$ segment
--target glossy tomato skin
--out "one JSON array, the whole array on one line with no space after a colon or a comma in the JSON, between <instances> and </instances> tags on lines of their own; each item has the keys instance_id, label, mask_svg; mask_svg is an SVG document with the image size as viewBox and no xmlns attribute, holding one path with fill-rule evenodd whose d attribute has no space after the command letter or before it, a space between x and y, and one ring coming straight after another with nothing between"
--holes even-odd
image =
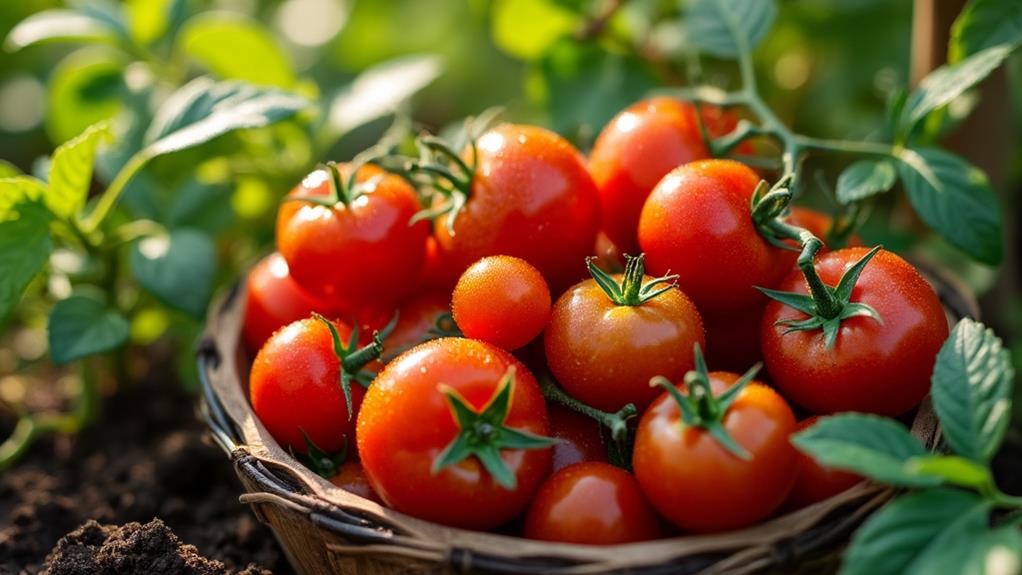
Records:
<instances>
[{"instance_id":1,"label":"glossy tomato skin","mask_svg":"<svg viewBox=\"0 0 1022 575\"><path fill-rule=\"evenodd\" d=\"M700 427L682 427L680 413L675 401L665 392L647 409L639 423L633 455L633 468L644 493L655 508L678 527L697 533L719 532L749 526L769 516L783 503L795 480L797 455L788 438L797 426L791 409L777 393L765 385L754 381L747 386L735 401L724 418L723 425L735 441L752 456L745 462L722 447L710 434ZM740 378L736 373L710 372L710 381L714 394L718 395Z\"/></svg>"},{"instance_id":2,"label":"glossy tomato skin","mask_svg":"<svg viewBox=\"0 0 1022 575\"><path fill-rule=\"evenodd\" d=\"M359 170L358 179L366 192L349 205L340 204L329 207L298 201L284 201L279 208L276 228L277 248L288 263L293 276L303 288L340 309L352 312L364 306L393 304L408 290L423 268L429 225L425 221L409 226L409 221L420 209L420 204L412 187L404 179L368 164ZM330 194L329 178L325 170L316 170L289 194L289 198L309 196L325 198ZM342 166L340 171L343 178L347 179L350 167Z\"/></svg>"},{"instance_id":3,"label":"glossy tomato skin","mask_svg":"<svg viewBox=\"0 0 1022 575\"><path fill-rule=\"evenodd\" d=\"M384 359L390 359L427 340L439 317L450 312L450 294L440 291L428 291L407 297L397 309L398 315L398 320L393 330L384 340Z\"/></svg>"},{"instance_id":4,"label":"glossy tomato skin","mask_svg":"<svg viewBox=\"0 0 1022 575\"><path fill-rule=\"evenodd\" d=\"M843 321L833 349L826 349L821 330L784 333L785 328L774 324L779 321L804 318L805 314L776 302L768 303L763 319L761 336L763 356L773 383L793 402L816 414L856 411L896 417L915 407L928 392L935 357L948 335L948 324L941 304L932 288L909 263L891 252L882 250L864 267L850 300L871 305L883 320L882 324L868 317L854 317ZM835 286L844 272L869 251L866 247L853 247L830 252L818 258L815 268L825 284ZM801 273L793 272L779 286L780 290L806 294L808 288Z\"/></svg>"},{"instance_id":5,"label":"glossy tomato skin","mask_svg":"<svg viewBox=\"0 0 1022 575\"><path fill-rule=\"evenodd\" d=\"M730 160L702 160L679 167L663 178L650 195L642 211L639 223L639 243L647 258L647 268L651 274L661 275L669 272L679 274L678 284L704 314L720 316L733 314L763 305L765 298L753 286L772 287L791 269L784 261L790 257L785 251L768 243L758 232L751 218L750 199L761 178L747 166Z\"/></svg>"},{"instance_id":6,"label":"glossy tomato skin","mask_svg":"<svg viewBox=\"0 0 1022 575\"><path fill-rule=\"evenodd\" d=\"M462 275L453 291L452 306L454 320L466 337L483 340L509 351L522 347L531 341L542 332L550 316L551 301L549 289L541 273L534 267L524 260L509 256L488 256L472 264Z\"/></svg>"},{"instance_id":7,"label":"glossy tomato skin","mask_svg":"<svg viewBox=\"0 0 1022 575\"><path fill-rule=\"evenodd\" d=\"M798 471L795 483L792 489L785 506L791 509L799 509L827 499L851 488L864 480L861 476L848 472L836 469L822 467L813 459L804 453L798 452ZM816 423L818 416L813 416L799 422L796 431L800 432Z\"/></svg>"},{"instance_id":8,"label":"glossy tomato skin","mask_svg":"<svg viewBox=\"0 0 1022 575\"><path fill-rule=\"evenodd\" d=\"M607 463L583 462L564 468L547 479L539 489L526 515L524 533L527 538L547 541L593 545L610 545L658 539L661 531L658 518L645 499L634 477L626 471Z\"/></svg>"},{"instance_id":9,"label":"glossy tomato skin","mask_svg":"<svg viewBox=\"0 0 1022 575\"><path fill-rule=\"evenodd\" d=\"M278 329L290 323L310 316L313 311L329 316L333 314L328 305L314 297L299 286L290 275L286 261L279 253L273 253L261 260L249 273L246 279L246 298L243 336L247 350L251 353L256 353L267 339Z\"/></svg>"},{"instance_id":10,"label":"glossy tomato skin","mask_svg":"<svg viewBox=\"0 0 1022 575\"><path fill-rule=\"evenodd\" d=\"M445 397L438 388L443 384L451 387L478 411L490 400L509 367L516 370L510 410L505 426L547 436L548 425L544 401L538 385L531 373L509 353L484 342L462 338L443 338L421 344L390 362L374 382L366 396L358 419L357 438L361 461L374 489L389 507L420 518L451 526L483 530L493 528L510 520L520 513L550 469L550 449L501 450L502 459L517 478L516 487L510 491L496 483L474 456L436 474L431 473L432 462L456 436L458 428Z\"/></svg>"},{"instance_id":11,"label":"glossy tomato skin","mask_svg":"<svg viewBox=\"0 0 1022 575\"><path fill-rule=\"evenodd\" d=\"M351 384L352 418L348 419L346 402L340 384L340 363L334 351L332 338L329 330L319 319L307 318L290 324L275 333L258 352L250 372L250 399L254 411L264 426L284 448L303 453L307 451L303 431L318 448L328 452L339 450L348 442L352 442L357 413L365 393L364 387L356 383ZM334 322L342 341L346 341L352 331L346 324Z\"/></svg>"},{"instance_id":12,"label":"glossy tomato skin","mask_svg":"<svg viewBox=\"0 0 1022 575\"><path fill-rule=\"evenodd\" d=\"M555 378L570 395L597 409L613 412L633 402L640 410L659 394L657 389L649 386L649 379L659 374L673 380L681 378L694 367L693 343L706 344L699 312L681 290L673 289L638 306L616 305L603 291L595 280L590 279L578 284L563 294L554 305L550 321L544 333L544 343L548 365Z\"/></svg>"},{"instance_id":13,"label":"glossy tomato skin","mask_svg":"<svg viewBox=\"0 0 1022 575\"><path fill-rule=\"evenodd\" d=\"M363 498L368 499L376 503L383 504L379 497L372 488L362 466L359 462L345 462L341 466L337 474L330 478L330 482L348 492Z\"/></svg>"},{"instance_id":14,"label":"glossy tomato skin","mask_svg":"<svg viewBox=\"0 0 1022 575\"><path fill-rule=\"evenodd\" d=\"M607 462L607 451L600 434L600 424L591 418L563 406L553 404L548 406L548 412L550 435L559 441L552 448L552 471L556 472L568 466L583 462Z\"/></svg>"},{"instance_id":15,"label":"glossy tomato skin","mask_svg":"<svg viewBox=\"0 0 1022 575\"><path fill-rule=\"evenodd\" d=\"M584 258L591 253L599 225L599 201L595 186L578 151L566 139L541 127L505 124L489 131L477 140L478 153L470 197L454 223L454 235L450 234L442 218L436 221L435 232L441 257L459 274L480 258L492 255L508 255L522 258L540 270L553 292L557 293L581 278L585 272ZM462 154L468 163L473 159L471 149Z\"/></svg>"}]
</instances>

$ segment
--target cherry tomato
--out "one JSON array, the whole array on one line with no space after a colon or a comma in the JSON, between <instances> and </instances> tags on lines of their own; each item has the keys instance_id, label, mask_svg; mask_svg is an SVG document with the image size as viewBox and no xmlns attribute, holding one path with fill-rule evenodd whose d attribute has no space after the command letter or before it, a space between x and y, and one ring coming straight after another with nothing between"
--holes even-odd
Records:
<instances>
[{"instance_id":1,"label":"cherry tomato","mask_svg":"<svg viewBox=\"0 0 1022 575\"><path fill-rule=\"evenodd\" d=\"M332 315L328 305L308 293L297 284L290 275L286 261L277 253L273 253L260 261L249 273L246 279L246 302L243 335L246 347L250 353L256 353L267 339L278 329L292 322L308 317L314 312Z\"/></svg>"},{"instance_id":2,"label":"cherry tomato","mask_svg":"<svg viewBox=\"0 0 1022 575\"><path fill-rule=\"evenodd\" d=\"M751 217L750 200L761 178L749 168L731 160L705 160L691 163L673 170L654 188L643 209L639 224L639 244L646 254L650 273L677 273L679 286L695 303L701 312L709 316L728 316L763 305L765 298L753 286L772 287L792 268L785 262L790 256L787 251L772 245L758 233Z\"/></svg>"},{"instance_id":3,"label":"cherry tomato","mask_svg":"<svg viewBox=\"0 0 1022 575\"><path fill-rule=\"evenodd\" d=\"M285 449L306 453L306 437L317 447L328 452L340 450L354 431L356 416L365 394L364 388L354 380L350 385L351 418L341 385L341 362L335 351L331 332L322 321L311 317L292 323L274 333L257 354L250 372L250 397L253 409L261 422ZM341 341L347 341L352 331L345 323L333 322ZM378 363L374 362L367 369L378 369Z\"/></svg>"},{"instance_id":4,"label":"cherry tomato","mask_svg":"<svg viewBox=\"0 0 1022 575\"><path fill-rule=\"evenodd\" d=\"M796 423L790 407L774 390L754 380L742 390L724 416L721 424L734 440L751 458L744 460L728 450L703 427L683 424L677 403L666 391L650 406L641 418L636 434L633 461L636 477L649 500L660 513L681 528L696 532L716 532L742 528L766 518L783 503L795 479L797 455L788 438L795 431ZM711 372L708 379L714 394L719 395L740 379L738 375L725 372Z\"/></svg>"},{"instance_id":5,"label":"cherry tomato","mask_svg":"<svg viewBox=\"0 0 1022 575\"><path fill-rule=\"evenodd\" d=\"M600 434L600 424L589 417L567 408L552 403L548 408L548 416L551 436L559 440L552 448L552 471L556 472L564 468L577 463L590 461L607 462L607 451Z\"/></svg>"},{"instance_id":6,"label":"cherry tomato","mask_svg":"<svg viewBox=\"0 0 1022 575\"><path fill-rule=\"evenodd\" d=\"M442 292L431 291L410 297L404 301L398 309L398 321L393 330L384 341L384 359L390 359L428 339L439 318L450 311L450 294Z\"/></svg>"},{"instance_id":7,"label":"cherry tomato","mask_svg":"<svg viewBox=\"0 0 1022 575\"><path fill-rule=\"evenodd\" d=\"M870 305L879 315L883 323L862 315L842 320L833 348L827 349L821 330L784 332L788 329L778 321L805 319L807 314L773 301L768 304L762 320L761 335L763 356L773 383L795 403L816 414L855 411L891 416L903 414L917 405L929 390L932 371L936 355L948 334L948 326L941 304L932 288L910 264L891 252L882 250L864 267L849 300ZM869 252L866 248L856 247L830 252L819 257L815 267L824 284L836 286L844 272ZM802 274L795 270L780 285L779 290L808 294L807 284Z\"/></svg>"},{"instance_id":8,"label":"cherry tomato","mask_svg":"<svg viewBox=\"0 0 1022 575\"><path fill-rule=\"evenodd\" d=\"M341 466L337 474L330 478L330 482L344 490L350 493L377 503L382 503L379 497L373 490L361 464L357 462L345 462Z\"/></svg>"},{"instance_id":9,"label":"cherry tomato","mask_svg":"<svg viewBox=\"0 0 1022 575\"><path fill-rule=\"evenodd\" d=\"M788 499L786 506L792 509L798 509L827 499L845 491L864 480L861 476L845 471L820 466L815 460L802 452L798 452L798 470L795 482ZM801 431L813 425L819 417L813 416L799 422L795 432Z\"/></svg>"},{"instance_id":10,"label":"cherry tomato","mask_svg":"<svg viewBox=\"0 0 1022 575\"><path fill-rule=\"evenodd\" d=\"M514 477L512 488L504 487L477 456L471 456L434 472L433 467L454 441L463 434L444 389L451 390L478 412L490 407L509 371L513 367L509 410L502 423L505 428L546 436L548 428L544 398L532 374L508 352L484 342L462 338L444 338L423 343L391 361L371 385L359 415L357 436L360 458L374 489L390 507L413 516L451 526L486 530L504 523L521 513L550 468L550 449L501 449L498 459ZM503 434L491 433L490 439Z\"/></svg>"},{"instance_id":11,"label":"cherry tomato","mask_svg":"<svg viewBox=\"0 0 1022 575\"><path fill-rule=\"evenodd\" d=\"M341 309L353 311L367 305L394 304L411 286L411 281L419 276L423 264L429 227L425 222L409 226L409 220L421 209L414 190L404 179L371 165L359 168L356 181L362 193L348 203L340 201L330 206L300 201L285 201L279 209L276 230L278 249L288 263L293 277L308 291ZM310 174L288 197L308 197L331 201L331 169L321 169ZM338 181L347 181L351 167L340 166Z\"/></svg>"},{"instance_id":12,"label":"cherry tomato","mask_svg":"<svg viewBox=\"0 0 1022 575\"><path fill-rule=\"evenodd\" d=\"M525 259L542 273L553 292L557 293L581 278L584 258L590 255L599 225L599 200L595 186L578 151L564 138L541 127L507 124L490 130L478 139L474 174L467 203L457 216L451 234L443 218L437 219L435 231L441 256L448 259L458 274L483 256L508 255ZM462 156L466 162L473 162L473 152L467 149Z\"/></svg>"},{"instance_id":13,"label":"cherry tomato","mask_svg":"<svg viewBox=\"0 0 1022 575\"><path fill-rule=\"evenodd\" d=\"M550 293L542 274L525 260L508 256L490 256L481 259L469 267L462 275L453 292L452 307L454 320L466 337L483 340L509 351L524 346L541 333L549 318L551 304Z\"/></svg>"},{"instance_id":14,"label":"cherry tomato","mask_svg":"<svg viewBox=\"0 0 1022 575\"><path fill-rule=\"evenodd\" d=\"M628 472L606 463L584 462L567 467L554 474L543 483L530 506L526 516L524 533L527 538L548 541L595 545L611 545L656 539L660 534L659 520L645 499L636 481Z\"/></svg>"}]
</instances>

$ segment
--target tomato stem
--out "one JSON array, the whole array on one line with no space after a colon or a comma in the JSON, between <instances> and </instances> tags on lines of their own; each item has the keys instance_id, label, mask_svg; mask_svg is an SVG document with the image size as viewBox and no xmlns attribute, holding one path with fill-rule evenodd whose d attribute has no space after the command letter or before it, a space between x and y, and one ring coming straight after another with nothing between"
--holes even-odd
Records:
<instances>
[{"instance_id":1,"label":"tomato stem","mask_svg":"<svg viewBox=\"0 0 1022 575\"><path fill-rule=\"evenodd\" d=\"M339 332L333 322L314 311L311 316L321 322L329 331L332 340L333 350L340 363L339 376L339 381L346 404L348 420L354 417L350 387L352 380L367 389L375 375L364 371L364 367L381 356L384 349L380 332L374 332L371 342L362 348L358 348L359 336L359 329L357 323L353 326L347 347L342 343ZM389 333L396 321L397 315L385 330Z\"/></svg>"},{"instance_id":2,"label":"tomato stem","mask_svg":"<svg viewBox=\"0 0 1022 575\"><path fill-rule=\"evenodd\" d=\"M586 265L592 277L612 302L620 306L639 306L676 287L677 274L670 274L645 281L644 253L635 257L625 254L626 266L620 282L611 275L605 272L596 265L596 258L590 257L586 259Z\"/></svg>"},{"instance_id":3,"label":"tomato stem","mask_svg":"<svg viewBox=\"0 0 1022 575\"><path fill-rule=\"evenodd\" d=\"M610 431L612 439L616 442L626 440L628 433L627 422L638 414L638 410L634 404L629 403L613 414L599 410L584 403L569 395L554 382L552 376L547 375L539 379L541 388L545 398L591 418Z\"/></svg>"}]
</instances>

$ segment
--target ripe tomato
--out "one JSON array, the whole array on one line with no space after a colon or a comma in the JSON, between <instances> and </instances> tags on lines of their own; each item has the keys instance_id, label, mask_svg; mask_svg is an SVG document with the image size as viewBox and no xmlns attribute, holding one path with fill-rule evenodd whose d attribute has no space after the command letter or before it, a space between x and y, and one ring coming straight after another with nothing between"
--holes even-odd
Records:
<instances>
[{"instance_id":1,"label":"ripe tomato","mask_svg":"<svg viewBox=\"0 0 1022 575\"><path fill-rule=\"evenodd\" d=\"M737 396L719 422L736 444L746 451L749 458L743 459L727 449L703 426L684 424L678 404L669 393L663 393L644 413L636 432L633 462L636 477L649 500L658 511L679 527L694 532L716 532L741 528L766 518L783 503L795 479L797 454L789 439L797 424L790 408L778 394L764 384L752 380ZM707 377L713 394L718 397L739 380L739 375L725 372L710 372ZM683 392L686 386L680 383L676 388Z\"/></svg>"},{"instance_id":2,"label":"ripe tomato","mask_svg":"<svg viewBox=\"0 0 1022 575\"><path fill-rule=\"evenodd\" d=\"M361 369L378 369L378 365L353 365L344 367L336 354L330 329L319 319L307 318L292 323L273 334L259 351L252 365L249 384L252 407L261 422L283 447L302 453L306 452L306 437L317 447L328 452L341 449L354 431L357 412L365 394L363 386L352 380L349 386L351 399L351 417L341 384L342 366L353 376ZM341 341L346 343L352 331L345 323L332 322Z\"/></svg>"},{"instance_id":3,"label":"ripe tomato","mask_svg":"<svg viewBox=\"0 0 1022 575\"><path fill-rule=\"evenodd\" d=\"M524 346L541 333L549 318L551 304L550 293L542 274L525 260L508 256L490 256L481 259L470 266L462 275L453 291L452 308L454 320L466 337L483 340L509 351Z\"/></svg>"},{"instance_id":4,"label":"ripe tomato","mask_svg":"<svg viewBox=\"0 0 1022 575\"><path fill-rule=\"evenodd\" d=\"M694 105L665 97L658 97L635 103L618 114L602 131L595 142L589 158L589 168L600 194L602 213L602 229L622 253L636 254L639 250L636 235L641 211L647 197L660 180L673 169L693 161L711 157L700 133ZM704 108L703 115L708 132L713 136L719 136L734 128L736 121L714 108Z\"/></svg>"},{"instance_id":5,"label":"ripe tomato","mask_svg":"<svg viewBox=\"0 0 1022 575\"><path fill-rule=\"evenodd\" d=\"M932 288L911 265L893 253L881 249L863 269L851 294L850 301L869 305L878 313L882 323L870 317L856 316L841 321L833 347L828 349L820 329L786 332L789 328L776 322L807 319L807 314L774 301L767 305L761 329L763 356L773 383L795 403L817 414L857 411L895 417L915 407L928 392L935 357L948 334L948 327L942 307ZM866 248L856 247L830 252L819 257L814 267L825 285L836 286L844 273L869 252ZM804 294L809 292L804 276L796 270L779 285L780 290Z\"/></svg>"},{"instance_id":6,"label":"ripe tomato","mask_svg":"<svg viewBox=\"0 0 1022 575\"><path fill-rule=\"evenodd\" d=\"M384 340L384 359L390 359L423 342L428 338L438 319L443 315L449 313L450 307L450 295L443 292L431 291L412 296L404 301L398 309L398 321L393 330Z\"/></svg>"},{"instance_id":7,"label":"ripe tomato","mask_svg":"<svg viewBox=\"0 0 1022 575\"><path fill-rule=\"evenodd\" d=\"M595 186L578 151L563 137L540 127L508 124L491 129L478 139L474 173L466 203L455 219L452 234L443 218L437 219L435 232L441 257L448 259L458 274L480 258L491 255L510 255L526 260L541 272L555 294L581 278L581 263L592 250L599 224L599 201ZM466 162L473 162L473 153L470 148L462 154Z\"/></svg>"},{"instance_id":8,"label":"ripe tomato","mask_svg":"<svg viewBox=\"0 0 1022 575\"><path fill-rule=\"evenodd\" d=\"M681 290L671 287L651 298L613 299L594 277L601 277L603 282L619 284L621 293L639 292L638 286L664 282L665 278L652 278L643 275L642 256L629 259L625 274L609 276L591 264L592 279L579 283L561 296L555 304L543 339L549 368L564 390L580 401L603 411L614 412L631 402L641 409L660 393L648 384L652 377L658 375L679 379L694 366L691 351L693 343L705 344L702 323L697 309Z\"/></svg>"},{"instance_id":9,"label":"ripe tomato","mask_svg":"<svg viewBox=\"0 0 1022 575\"><path fill-rule=\"evenodd\" d=\"M589 417L557 404L549 404L548 411L550 434L559 441L552 447L552 471L556 472L570 465L588 461L607 462L607 452L600 433L600 424Z\"/></svg>"},{"instance_id":10,"label":"ripe tomato","mask_svg":"<svg viewBox=\"0 0 1022 575\"><path fill-rule=\"evenodd\" d=\"M669 272L679 274L678 285L706 316L727 316L763 305L765 298L753 286L772 287L791 269L785 260L791 257L787 251L772 245L759 234L751 216L750 201L760 179L754 171L740 163L728 160L705 160L691 163L674 170L660 181L647 200L640 217L638 237L641 248L646 253L650 272L658 274Z\"/></svg>"},{"instance_id":11,"label":"ripe tomato","mask_svg":"<svg viewBox=\"0 0 1022 575\"><path fill-rule=\"evenodd\" d=\"M327 304L320 301L300 287L289 274L287 263L279 253L273 253L260 261L249 273L246 279L246 302L243 335L246 347L250 353L256 353L267 339L278 329L292 322L309 317L313 311L332 316Z\"/></svg>"},{"instance_id":12,"label":"ripe tomato","mask_svg":"<svg viewBox=\"0 0 1022 575\"><path fill-rule=\"evenodd\" d=\"M634 478L628 472L607 463L585 462L567 467L554 474L543 483L532 502L526 515L524 533L527 538L548 541L595 545L611 545L656 539L660 534L659 520L645 499Z\"/></svg>"},{"instance_id":13,"label":"ripe tomato","mask_svg":"<svg viewBox=\"0 0 1022 575\"><path fill-rule=\"evenodd\" d=\"M358 421L357 436L360 459L374 489L390 507L417 517L451 526L484 530L499 526L521 513L550 468L550 448L494 450L507 438L523 433L546 435L548 428L544 398L532 374L509 353L484 342L462 338L442 338L419 345L390 362L373 383L364 400ZM436 469L452 452L452 444L464 445L466 441L481 449L486 447L498 466L502 465L510 480L502 482L492 469L475 454ZM475 413L483 411L492 416L500 398L507 410L499 425L477 421L465 429L450 393L465 401ZM510 367L510 390L505 383Z\"/></svg>"},{"instance_id":14,"label":"ripe tomato","mask_svg":"<svg viewBox=\"0 0 1022 575\"><path fill-rule=\"evenodd\" d=\"M379 497L373 490L361 464L357 462L345 462L340 467L337 474L330 478L330 482L348 492L380 504L383 504Z\"/></svg>"},{"instance_id":15,"label":"ripe tomato","mask_svg":"<svg viewBox=\"0 0 1022 575\"><path fill-rule=\"evenodd\" d=\"M785 506L795 510L829 498L845 491L864 480L861 476L845 471L822 467L813 459L802 452L798 452L798 471L794 485ZM819 417L813 416L799 422L795 432L801 431L813 425Z\"/></svg>"},{"instance_id":16,"label":"ripe tomato","mask_svg":"<svg viewBox=\"0 0 1022 575\"><path fill-rule=\"evenodd\" d=\"M284 201L278 212L276 234L278 249L288 263L293 277L308 291L337 307L351 312L366 305L389 305L398 300L420 274L423 264L429 227L425 222L409 225L410 219L419 211L420 205L414 190L406 181L373 165L365 165L358 170L356 187L362 191L351 200L352 190L346 190L341 200L330 206L300 201ZM305 197L331 202L333 168L314 171L288 195L289 199ZM337 170L343 188L350 175L350 166L340 166Z\"/></svg>"}]
</instances>

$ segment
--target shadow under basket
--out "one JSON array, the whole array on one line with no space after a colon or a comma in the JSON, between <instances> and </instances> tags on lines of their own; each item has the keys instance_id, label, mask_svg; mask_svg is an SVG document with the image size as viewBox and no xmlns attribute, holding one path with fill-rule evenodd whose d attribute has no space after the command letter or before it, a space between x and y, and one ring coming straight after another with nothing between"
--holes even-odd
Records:
<instances>
[{"instance_id":1,"label":"shadow under basket","mask_svg":"<svg viewBox=\"0 0 1022 575\"><path fill-rule=\"evenodd\" d=\"M309 470L281 448L256 417L247 399L247 362L240 343L245 293L237 288L219 298L212 306L198 352L198 364L203 393L202 412L217 443L228 453L246 491L239 500L250 505L258 518L272 528L295 570L306 575L344 574L459 573L574 574L689 574L754 573L774 569L789 569L834 552L863 520L892 496L891 488L865 482L827 500L742 530L712 535L682 536L650 542L604 547L539 542L511 536L450 528L411 517L342 490ZM939 294L950 322L977 315L976 303L958 281L941 271L917 264ZM913 434L932 450L938 445L940 431L928 397L910 420Z\"/></svg>"}]
</instances>

